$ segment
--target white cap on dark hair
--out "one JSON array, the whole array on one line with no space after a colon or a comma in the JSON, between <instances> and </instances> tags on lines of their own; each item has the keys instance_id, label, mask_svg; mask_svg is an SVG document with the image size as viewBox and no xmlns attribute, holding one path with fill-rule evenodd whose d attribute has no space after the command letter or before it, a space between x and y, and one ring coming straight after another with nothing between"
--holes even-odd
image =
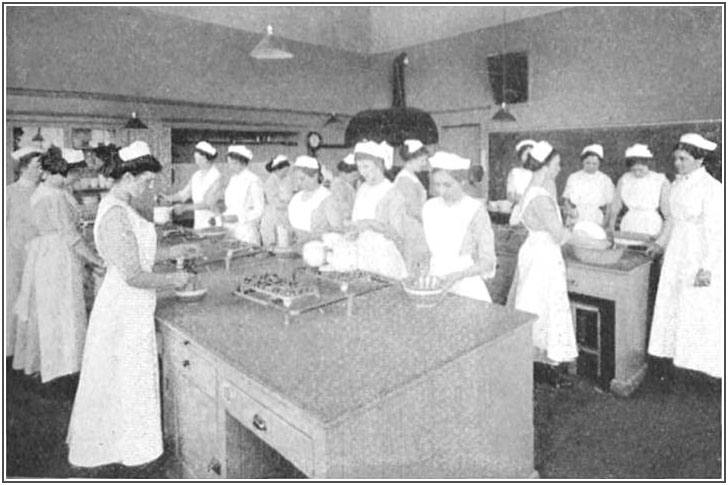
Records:
<instances>
[{"instance_id":1,"label":"white cap on dark hair","mask_svg":"<svg viewBox=\"0 0 728 485\"><path fill-rule=\"evenodd\" d=\"M641 144L635 144L626 149L625 154L625 158L653 158L653 154L649 149L647 145Z\"/></svg>"},{"instance_id":2,"label":"white cap on dark hair","mask_svg":"<svg viewBox=\"0 0 728 485\"><path fill-rule=\"evenodd\" d=\"M228 153L234 153L243 157L252 161L253 155L252 151L243 145L230 145L228 148Z\"/></svg>"},{"instance_id":3,"label":"white cap on dark hair","mask_svg":"<svg viewBox=\"0 0 728 485\"><path fill-rule=\"evenodd\" d=\"M135 141L128 146L119 150L118 154L121 160L126 162L144 156L152 155L151 154L149 147L147 143L143 141Z\"/></svg>"},{"instance_id":4,"label":"white cap on dark hair","mask_svg":"<svg viewBox=\"0 0 728 485\"><path fill-rule=\"evenodd\" d=\"M587 145L582 151L581 154L582 157L588 154L593 154L597 156L601 159L605 158L604 157L604 153L602 145L598 144Z\"/></svg>"},{"instance_id":5,"label":"white cap on dark hair","mask_svg":"<svg viewBox=\"0 0 728 485\"><path fill-rule=\"evenodd\" d=\"M217 155L217 151L211 144L206 141L200 141L195 145L195 149L204 153L208 154L208 155L213 157Z\"/></svg>"},{"instance_id":6,"label":"white cap on dark hair","mask_svg":"<svg viewBox=\"0 0 728 485\"><path fill-rule=\"evenodd\" d=\"M717 148L717 144L704 138L704 137L698 134L692 133L688 133L681 136L679 142L682 143L691 145L708 151L712 151Z\"/></svg>"},{"instance_id":7,"label":"white cap on dark hair","mask_svg":"<svg viewBox=\"0 0 728 485\"><path fill-rule=\"evenodd\" d=\"M470 160L459 156L455 154L442 151L438 151L429 158L430 167L434 169L455 170L466 170L470 168L471 162Z\"/></svg>"},{"instance_id":8,"label":"white cap on dark hair","mask_svg":"<svg viewBox=\"0 0 728 485\"><path fill-rule=\"evenodd\" d=\"M347 165L356 165L356 161L355 158L354 153L349 153L341 160Z\"/></svg>"},{"instance_id":9,"label":"white cap on dark hair","mask_svg":"<svg viewBox=\"0 0 728 485\"><path fill-rule=\"evenodd\" d=\"M34 147L22 147L17 150L11 153L11 158L17 161L26 156L34 153L39 155L42 154L42 150L38 148Z\"/></svg>"},{"instance_id":10,"label":"white cap on dark hair","mask_svg":"<svg viewBox=\"0 0 728 485\"><path fill-rule=\"evenodd\" d=\"M529 139L524 139L526 140L522 140L516 144L515 149L518 153L522 148L527 147L532 147L537 143L535 140Z\"/></svg>"},{"instance_id":11,"label":"white cap on dark hair","mask_svg":"<svg viewBox=\"0 0 728 485\"><path fill-rule=\"evenodd\" d=\"M84 151L67 148L62 148L62 157L69 165L73 165L81 163L85 161L85 156L83 152Z\"/></svg>"},{"instance_id":12,"label":"white cap on dark hair","mask_svg":"<svg viewBox=\"0 0 728 485\"><path fill-rule=\"evenodd\" d=\"M317 159L313 157L305 155L303 155L298 157L297 156L294 166L299 167L313 169L317 170L320 169L320 165Z\"/></svg>"},{"instance_id":13,"label":"white cap on dark hair","mask_svg":"<svg viewBox=\"0 0 728 485\"><path fill-rule=\"evenodd\" d=\"M552 145L546 141L543 140L536 143L532 148L529 154L530 156L540 163L544 163L549 155L552 153L554 149Z\"/></svg>"},{"instance_id":14,"label":"white cap on dark hair","mask_svg":"<svg viewBox=\"0 0 728 485\"><path fill-rule=\"evenodd\" d=\"M273 169L277 168L280 165L284 162L288 162L289 161L287 157L284 155L280 155L280 154L275 157L272 160L270 164L270 168Z\"/></svg>"},{"instance_id":15,"label":"white cap on dark hair","mask_svg":"<svg viewBox=\"0 0 728 485\"><path fill-rule=\"evenodd\" d=\"M408 139L403 142L406 147L407 151L411 154L414 153L424 147L424 145L420 140L412 139Z\"/></svg>"},{"instance_id":16,"label":"white cap on dark hair","mask_svg":"<svg viewBox=\"0 0 728 485\"><path fill-rule=\"evenodd\" d=\"M392 168L394 157L393 147L385 141L378 143L371 141L363 141L365 142L360 142L355 145L354 154L362 154L379 159L383 162L384 167L387 171Z\"/></svg>"}]
</instances>

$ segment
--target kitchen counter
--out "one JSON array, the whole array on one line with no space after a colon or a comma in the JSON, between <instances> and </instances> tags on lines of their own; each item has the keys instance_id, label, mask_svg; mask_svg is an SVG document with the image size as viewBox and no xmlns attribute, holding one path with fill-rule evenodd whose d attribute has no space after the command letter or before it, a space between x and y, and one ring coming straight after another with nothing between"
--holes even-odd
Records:
<instances>
[{"instance_id":1,"label":"kitchen counter","mask_svg":"<svg viewBox=\"0 0 728 485\"><path fill-rule=\"evenodd\" d=\"M297 317L286 327L279 312L232 295L243 271L289 273L302 264L299 260L269 258L237 261L230 272L216 271L200 274L200 283L210 290L200 303L180 303L171 298L158 301L157 318L163 328L166 372L190 373L195 366L187 356L180 365L175 360L175 347L196 348L213 373L199 383L218 404L219 412L244 424L245 433L217 414L218 439L210 441L219 467L188 466L190 476L205 477L210 468L217 471L217 476L253 476L255 467L231 450L252 446L246 434L251 432L275 448L308 477L434 477L528 477L533 471L531 344L532 315L448 294L436 309L415 309L398 285L356 297L352 315L347 317L346 304L335 304ZM259 418L268 411L269 420L281 419L311 440L312 453L288 449L289 437L277 441L273 434L260 429ZM250 401L262 408L250 422L244 423ZM198 455L178 451L182 461L194 461ZM184 419L177 412L177 444ZM185 407L167 404L167 422L173 410ZM180 377L171 377L173 391ZM177 395L177 403L186 396Z\"/></svg>"}]
</instances>

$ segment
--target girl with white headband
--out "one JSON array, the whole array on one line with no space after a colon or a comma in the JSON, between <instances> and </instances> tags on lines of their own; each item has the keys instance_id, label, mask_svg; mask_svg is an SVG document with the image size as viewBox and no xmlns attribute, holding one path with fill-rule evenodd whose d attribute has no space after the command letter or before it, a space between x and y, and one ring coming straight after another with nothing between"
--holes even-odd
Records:
<instances>
[{"instance_id":1,"label":"girl with white headband","mask_svg":"<svg viewBox=\"0 0 728 485\"><path fill-rule=\"evenodd\" d=\"M603 227L606 223L605 214L613 200L614 184L609 177L598 169L604 158L604 150L601 144L592 144L583 148L581 155L583 169L569 175L563 195L570 207L575 207L571 216L575 218L576 222L583 221L591 221Z\"/></svg>"},{"instance_id":2,"label":"girl with white headband","mask_svg":"<svg viewBox=\"0 0 728 485\"><path fill-rule=\"evenodd\" d=\"M164 201L175 203L174 210L175 214L181 214L188 211L194 211L194 229L201 229L207 228L216 224L216 203L221 198L223 189L222 184L222 175L214 163L218 153L216 148L206 141L200 141L195 145L194 160L198 168L186 186L174 195L161 196ZM192 204L178 204L187 201L192 198Z\"/></svg>"},{"instance_id":3,"label":"girl with white headband","mask_svg":"<svg viewBox=\"0 0 728 485\"><path fill-rule=\"evenodd\" d=\"M294 163L294 176L295 186L298 190L291 199L288 208L288 215L289 221L294 230L297 243L302 243L315 238L321 234L341 227L342 223L334 205L330 190L322 185L323 179L320 162L316 158L308 156L299 156Z\"/></svg>"},{"instance_id":4,"label":"girl with white headband","mask_svg":"<svg viewBox=\"0 0 728 485\"><path fill-rule=\"evenodd\" d=\"M635 144L625 150L625 161L628 171L619 179L610 211L608 228L614 232L617 218L623 207L627 207L627 211L622 218L619 227L621 231L638 233L653 237L657 236L662 228L663 216L667 213L668 207L669 182L664 174L652 171L653 156L648 146L643 144Z\"/></svg>"},{"instance_id":5,"label":"girl with white headband","mask_svg":"<svg viewBox=\"0 0 728 485\"><path fill-rule=\"evenodd\" d=\"M282 226L287 228L291 225L288 220L288 205L294 193L291 164L287 156L278 154L266 163L265 168L269 175L265 181L263 187L265 198L265 205L260 228L263 246L273 246L276 242L276 226Z\"/></svg>"},{"instance_id":6,"label":"girl with white headband","mask_svg":"<svg viewBox=\"0 0 728 485\"><path fill-rule=\"evenodd\" d=\"M361 178L357 168L355 158L353 153L349 153L336 165L337 173L331 182L330 189L335 202L336 207L339 212L342 221L351 221L352 212L357 189Z\"/></svg>"},{"instance_id":7,"label":"girl with white headband","mask_svg":"<svg viewBox=\"0 0 728 485\"><path fill-rule=\"evenodd\" d=\"M704 373L712 377L722 379L724 371L724 327L725 323L724 252L725 243L724 220L724 193L722 184L706 172L704 164L717 148L717 144L697 134L689 133L681 137L673 152L673 158L678 174L670 189L669 204L669 215L656 241L647 249L651 255L665 251L655 305L648 350L651 355L667 359L659 370L664 378L669 381L671 376L669 360L676 366Z\"/></svg>"},{"instance_id":8,"label":"girl with white headband","mask_svg":"<svg viewBox=\"0 0 728 485\"><path fill-rule=\"evenodd\" d=\"M261 245L260 223L265 203L263 185L259 177L248 168L249 164L253 157L253 153L246 147L242 145L232 145L228 147L227 158L228 165L233 174L230 178L224 194L225 211L222 217L223 223L235 239L254 245Z\"/></svg>"}]
</instances>

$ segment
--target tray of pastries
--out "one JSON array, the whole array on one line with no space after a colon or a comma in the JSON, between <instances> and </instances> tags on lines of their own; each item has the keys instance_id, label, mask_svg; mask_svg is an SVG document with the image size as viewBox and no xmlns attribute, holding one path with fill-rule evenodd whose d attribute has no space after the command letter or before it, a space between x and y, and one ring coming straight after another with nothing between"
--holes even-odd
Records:
<instances>
[{"instance_id":1,"label":"tray of pastries","mask_svg":"<svg viewBox=\"0 0 728 485\"><path fill-rule=\"evenodd\" d=\"M285 278L275 273L263 273L255 275L247 275L242 278L234 294L263 304L281 305L286 308L290 308L297 302L320 298L319 288L309 282L295 278Z\"/></svg>"},{"instance_id":2,"label":"tray of pastries","mask_svg":"<svg viewBox=\"0 0 728 485\"><path fill-rule=\"evenodd\" d=\"M299 268L297 271L306 275L322 281L328 282L339 287L342 292L347 292L354 286L359 285L376 286L379 288L389 286L393 283L385 278L375 274L359 270L347 271L335 271L327 269L325 266L320 268L306 267Z\"/></svg>"}]
</instances>

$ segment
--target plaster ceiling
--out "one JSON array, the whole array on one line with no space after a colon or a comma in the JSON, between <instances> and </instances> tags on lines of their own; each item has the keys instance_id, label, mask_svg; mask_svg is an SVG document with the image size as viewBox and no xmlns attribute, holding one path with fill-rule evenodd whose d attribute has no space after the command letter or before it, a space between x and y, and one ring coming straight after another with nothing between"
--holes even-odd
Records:
<instances>
[{"instance_id":1,"label":"plaster ceiling","mask_svg":"<svg viewBox=\"0 0 728 485\"><path fill-rule=\"evenodd\" d=\"M525 5L369 5L222 5L181 5L147 5L140 8L262 34L267 24L272 24L276 35L288 39L368 54L386 52L409 46L425 43L501 24L505 10L507 23L568 8L563 6Z\"/></svg>"}]
</instances>

